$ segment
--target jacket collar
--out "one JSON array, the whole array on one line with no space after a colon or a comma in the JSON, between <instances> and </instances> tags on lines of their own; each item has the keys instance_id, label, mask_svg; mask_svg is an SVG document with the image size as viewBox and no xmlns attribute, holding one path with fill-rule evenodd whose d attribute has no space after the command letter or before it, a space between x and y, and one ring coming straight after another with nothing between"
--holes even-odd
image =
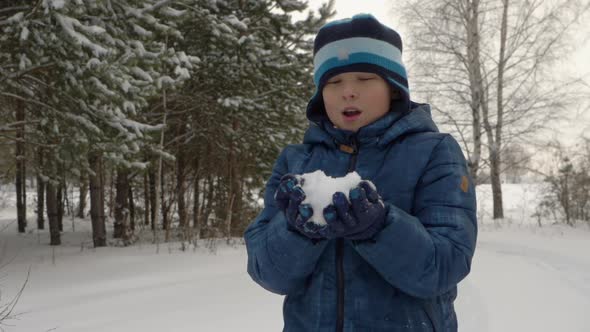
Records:
<instances>
[{"instance_id":1,"label":"jacket collar","mask_svg":"<svg viewBox=\"0 0 590 332\"><path fill-rule=\"evenodd\" d=\"M438 130L431 117L431 112L429 104L420 104L412 102L410 106L410 111L404 113L397 111L390 112L376 121L366 126L359 129L356 133L349 131L336 128L333 125L327 118L317 122L311 122L309 127L304 136L304 143L309 144L316 144L320 143L335 148L341 144L350 144L355 138L360 146L375 142L379 145L386 145L400 137L413 133L422 132L437 132Z\"/></svg>"}]
</instances>

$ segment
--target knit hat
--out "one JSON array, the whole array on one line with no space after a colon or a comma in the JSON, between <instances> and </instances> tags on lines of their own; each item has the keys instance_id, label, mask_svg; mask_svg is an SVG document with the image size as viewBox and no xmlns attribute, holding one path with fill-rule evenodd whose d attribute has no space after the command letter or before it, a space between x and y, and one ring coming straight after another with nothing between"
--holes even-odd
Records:
<instances>
[{"instance_id":1,"label":"knit hat","mask_svg":"<svg viewBox=\"0 0 590 332\"><path fill-rule=\"evenodd\" d=\"M307 117L313 121L318 121L326 115L322 94L323 87L330 78L340 73L353 71L374 73L379 75L392 87L400 91L402 104L409 106L410 100L407 76L402 60L402 43L400 35L392 29L380 23L376 18L369 14L359 14L349 18L335 21L325 24L319 31L314 41L314 81L316 90L307 107Z\"/></svg>"}]
</instances>

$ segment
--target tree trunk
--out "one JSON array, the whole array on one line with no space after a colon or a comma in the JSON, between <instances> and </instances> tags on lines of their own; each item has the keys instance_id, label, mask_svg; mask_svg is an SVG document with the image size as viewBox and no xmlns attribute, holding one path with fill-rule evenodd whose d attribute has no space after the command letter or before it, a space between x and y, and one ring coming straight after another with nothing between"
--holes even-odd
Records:
<instances>
[{"instance_id":1,"label":"tree trunk","mask_svg":"<svg viewBox=\"0 0 590 332\"><path fill-rule=\"evenodd\" d=\"M132 232L135 231L135 206L134 199L133 188L131 184L129 184L128 202L129 210L129 226Z\"/></svg>"},{"instance_id":2,"label":"tree trunk","mask_svg":"<svg viewBox=\"0 0 590 332\"><path fill-rule=\"evenodd\" d=\"M144 188L143 187L144 191L143 190L144 196L144 225L149 225L150 223L150 217L151 213L150 204L151 199L150 198L150 182L147 173L144 173L144 182L143 180Z\"/></svg>"},{"instance_id":3,"label":"tree trunk","mask_svg":"<svg viewBox=\"0 0 590 332\"><path fill-rule=\"evenodd\" d=\"M216 193L213 176L209 175L207 179L207 183L206 190L202 191L207 193L207 197L206 200L203 200L203 205L204 205L202 218L201 219L201 227L206 229L209 224L209 217L213 210L213 204Z\"/></svg>"},{"instance_id":4,"label":"tree trunk","mask_svg":"<svg viewBox=\"0 0 590 332\"><path fill-rule=\"evenodd\" d=\"M129 173L128 170L122 168L118 170L116 180L116 193L114 211L114 231L113 238L122 238L128 231L128 227L127 223L129 211L128 206L129 183L128 180Z\"/></svg>"},{"instance_id":5,"label":"tree trunk","mask_svg":"<svg viewBox=\"0 0 590 332\"><path fill-rule=\"evenodd\" d=\"M16 108L16 120L18 124L16 130L16 142L15 146L16 168L16 179L15 177L16 195L17 215L18 233L25 233L27 224L26 215L26 182L25 162L26 158L25 153L25 106L23 101L18 100L15 102Z\"/></svg>"},{"instance_id":6,"label":"tree trunk","mask_svg":"<svg viewBox=\"0 0 590 332\"><path fill-rule=\"evenodd\" d=\"M62 182L60 182L57 188L56 198L57 200L57 213L58 227L60 232L63 232L63 226L64 204L64 186Z\"/></svg>"},{"instance_id":7,"label":"tree trunk","mask_svg":"<svg viewBox=\"0 0 590 332\"><path fill-rule=\"evenodd\" d=\"M198 157L196 163L195 172L196 172L193 184L193 237L197 240L201 239L200 238L201 222L200 224L201 216L200 193L199 187L200 179L200 173L199 168Z\"/></svg>"},{"instance_id":8,"label":"tree trunk","mask_svg":"<svg viewBox=\"0 0 590 332\"><path fill-rule=\"evenodd\" d=\"M470 175L474 182L478 182L478 174L481 155L481 148L482 144L481 137L481 125L480 114L484 96L483 80L481 72L482 71L480 57L481 52L480 47L479 18L479 0L474 0L469 3L469 7L465 12L466 17L467 47L467 58L471 100L470 101L470 106L472 118L473 138L474 149L468 161Z\"/></svg>"},{"instance_id":9,"label":"tree trunk","mask_svg":"<svg viewBox=\"0 0 590 332\"><path fill-rule=\"evenodd\" d=\"M159 192L158 196L160 200L161 209L162 225L163 230L169 230L169 220L168 211L169 211L167 202L166 197L166 182L164 165L161 164L158 178L160 179L159 186L158 185ZM166 232L165 237L166 241L168 241L169 234L170 233Z\"/></svg>"},{"instance_id":10,"label":"tree trunk","mask_svg":"<svg viewBox=\"0 0 590 332\"><path fill-rule=\"evenodd\" d=\"M80 177L79 199L78 211L77 212L77 217L83 219L85 216L84 212L86 207L86 203L88 191L88 183L86 178L86 174L84 171Z\"/></svg>"},{"instance_id":11,"label":"tree trunk","mask_svg":"<svg viewBox=\"0 0 590 332\"><path fill-rule=\"evenodd\" d=\"M224 232L226 238L231 238L231 233L233 222L238 215L241 208L240 178L239 167L239 158L238 153L235 148L236 144L233 140L230 144L228 163L228 185L229 191L227 196L229 199L229 204L226 217L226 222ZM239 133L240 125L237 119L232 120L232 128L235 133Z\"/></svg>"},{"instance_id":12,"label":"tree trunk","mask_svg":"<svg viewBox=\"0 0 590 332\"><path fill-rule=\"evenodd\" d=\"M160 183L163 177L163 160L162 156L158 156L158 163L157 172L154 176L155 180L154 187L155 188L154 195L155 199L153 203L154 209L155 211L154 226L153 230L154 234L154 241L157 242L158 241L157 234L157 226L159 215L157 212L157 208L160 206L160 202L158 202L159 197ZM164 115L163 120L163 128L160 137L159 148L164 149L165 130L167 123L167 96L165 88L162 92L162 102ZM163 208L162 213L165 214L165 210ZM162 200L162 205L164 204L164 200ZM166 45L167 43L167 36L166 38Z\"/></svg>"},{"instance_id":13,"label":"tree trunk","mask_svg":"<svg viewBox=\"0 0 590 332\"><path fill-rule=\"evenodd\" d=\"M57 172L56 161L49 157L46 161L46 171L49 179L46 183L46 188L45 195L46 193L47 213L48 221L49 225L50 237L50 245L60 245L61 242L58 219L58 210L57 191L56 187L58 183L55 179L55 175Z\"/></svg>"},{"instance_id":14,"label":"tree trunk","mask_svg":"<svg viewBox=\"0 0 590 332\"><path fill-rule=\"evenodd\" d=\"M182 152L179 152L177 156L176 184L177 198L177 202L179 221L179 227L184 230L187 223L187 213L185 201L186 188L185 183L185 173L186 165L184 156Z\"/></svg>"},{"instance_id":15,"label":"tree trunk","mask_svg":"<svg viewBox=\"0 0 590 332\"><path fill-rule=\"evenodd\" d=\"M102 155L98 152L90 152L88 159L90 168L94 174L89 174L90 192L91 217L94 247L101 247L106 246L106 231L104 207L104 188L102 180Z\"/></svg>"},{"instance_id":16,"label":"tree trunk","mask_svg":"<svg viewBox=\"0 0 590 332\"><path fill-rule=\"evenodd\" d=\"M501 138L502 134L503 118L503 96L505 63L506 65L505 55L507 32L508 8L509 0L502 0L503 6L503 11L501 24L500 43L500 50L498 66L497 91L497 107L496 124L495 129L490 125L487 113L484 119L484 123L487 132L490 160L490 172L492 188L493 202L493 219L500 219L504 218L503 211L503 201L501 181L500 177L501 171L501 158L502 142Z\"/></svg>"},{"instance_id":17,"label":"tree trunk","mask_svg":"<svg viewBox=\"0 0 590 332\"><path fill-rule=\"evenodd\" d=\"M68 186L66 182L64 182L64 188L63 186L64 194L64 215L72 216L73 217L75 215L74 210L73 203L70 198L68 194ZM72 187L72 191L71 193L73 198L73 185ZM64 173L64 177L66 176Z\"/></svg>"},{"instance_id":18,"label":"tree trunk","mask_svg":"<svg viewBox=\"0 0 590 332\"><path fill-rule=\"evenodd\" d=\"M56 186L53 180L49 180L46 185L47 205L47 212L49 224L50 236L50 245L60 245L61 243L58 218L58 203Z\"/></svg>"},{"instance_id":19,"label":"tree trunk","mask_svg":"<svg viewBox=\"0 0 590 332\"><path fill-rule=\"evenodd\" d=\"M503 212L503 208L502 189L500 177L500 153L490 151L490 158L491 182L493 198L493 219L500 219L504 218Z\"/></svg>"},{"instance_id":20,"label":"tree trunk","mask_svg":"<svg viewBox=\"0 0 590 332\"><path fill-rule=\"evenodd\" d=\"M115 184L115 177L114 173L115 173L114 167L112 167L111 170L109 178L109 191L108 208L109 212L108 216L112 219L113 215L115 204L114 192ZM106 171L105 173L103 169L103 176L106 176ZM102 184L106 183L104 180Z\"/></svg>"},{"instance_id":21,"label":"tree trunk","mask_svg":"<svg viewBox=\"0 0 590 332\"><path fill-rule=\"evenodd\" d=\"M487 108L484 107L484 125L486 129L486 135L488 139L488 150L490 162L490 178L492 187L493 203L493 219L502 219L503 217L502 191L500 177L501 162L500 155L500 150L494 138L493 129L488 119L488 113Z\"/></svg>"},{"instance_id":22,"label":"tree trunk","mask_svg":"<svg viewBox=\"0 0 590 332\"><path fill-rule=\"evenodd\" d=\"M570 225L571 212L570 209L570 192L569 188L570 176L569 172L565 172L567 173L564 173L563 183L561 193L562 191L562 195L560 200L563 208L566 219L566 225Z\"/></svg>"},{"instance_id":23,"label":"tree trunk","mask_svg":"<svg viewBox=\"0 0 590 332\"><path fill-rule=\"evenodd\" d=\"M157 224L156 226L157 220L156 221L157 214L157 210L156 185L156 172L152 169L150 167L149 176L149 186L150 206L151 228L154 232L156 230Z\"/></svg>"},{"instance_id":24,"label":"tree trunk","mask_svg":"<svg viewBox=\"0 0 590 332\"><path fill-rule=\"evenodd\" d=\"M42 176L43 162L43 151L40 147L37 152L37 156L38 160L37 161L38 165L37 178L37 225L39 230L44 230L44 216L45 210L44 212L45 192L45 183Z\"/></svg>"},{"instance_id":25,"label":"tree trunk","mask_svg":"<svg viewBox=\"0 0 590 332\"><path fill-rule=\"evenodd\" d=\"M233 207L236 196L235 194L232 194L229 201L227 208L228 209L226 217L224 233L225 233L225 237L229 240L231 237L232 216Z\"/></svg>"},{"instance_id":26,"label":"tree trunk","mask_svg":"<svg viewBox=\"0 0 590 332\"><path fill-rule=\"evenodd\" d=\"M245 194L246 190L245 188L246 184L245 179L240 176L239 178L237 196L237 201L234 205L234 222L231 227L233 227L232 232L238 231L239 234L234 234L240 236L243 229L248 225L243 225L243 223L248 221L244 220L245 215L244 210L244 206L246 205L245 198ZM245 171L242 169L240 169L238 174L245 174Z\"/></svg>"},{"instance_id":27,"label":"tree trunk","mask_svg":"<svg viewBox=\"0 0 590 332\"><path fill-rule=\"evenodd\" d=\"M219 217L215 219L214 227L218 230L223 231L223 218L226 212L226 205L230 199L229 190L224 189L225 184L223 180L224 176L215 176L215 195L213 201L217 202L214 207L214 215Z\"/></svg>"}]
</instances>

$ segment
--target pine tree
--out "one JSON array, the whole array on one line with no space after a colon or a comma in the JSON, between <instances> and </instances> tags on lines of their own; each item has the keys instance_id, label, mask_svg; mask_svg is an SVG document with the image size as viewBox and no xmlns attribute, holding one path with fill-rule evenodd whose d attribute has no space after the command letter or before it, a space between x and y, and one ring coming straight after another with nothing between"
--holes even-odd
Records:
<instances>
[{"instance_id":1,"label":"pine tree","mask_svg":"<svg viewBox=\"0 0 590 332\"><path fill-rule=\"evenodd\" d=\"M255 208L246 204L254 196L252 190L260 188L268 176L274 160L284 145L300 140L307 123L304 113L307 100L312 92L312 36L332 13L331 3L321 8L319 17L311 13L304 20L294 21L291 14L307 9L304 1L240 1L206 2L195 1L186 7L191 13L190 20L178 24L185 38L176 45L201 59L201 65L190 81L171 99L175 101L171 107L180 115L170 120L183 127L184 137L182 144L192 151L189 164L198 166L194 191L204 190L215 194L215 215L226 224L216 226L225 235L230 236L233 229L238 234L242 226L233 226L230 220L247 222L248 216L244 211ZM215 189L210 186L209 176L218 179ZM202 203L196 196L194 206ZM195 206L195 216L199 209Z\"/></svg>"},{"instance_id":2,"label":"pine tree","mask_svg":"<svg viewBox=\"0 0 590 332\"><path fill-rule=\"evenodd\" d=\"M115 165L122 164L127 167L145 167L137 159L140 152L153 143L145 133L161 130L161 126L142 123L144 110L149 104L148 100L158 95L163 88L182 84L190 75L188 70L196 60L165 46L166 40L182 37L173 25L178 12L162 2L152 1L54 1L48 0L35 5L25 1L13 1L1 11L6 17L0 21L2 32L0 40L3 46L0 61L2 97L26 103L27 121L34 121L39 124L38 128L28 128L31 144L47 144L47 155L68 156L73 167L70 172L79 177L81 168L88 168L87 154ZM54 173L45 175L55 180L61 175Z\"/></svg>"}]
</instances>

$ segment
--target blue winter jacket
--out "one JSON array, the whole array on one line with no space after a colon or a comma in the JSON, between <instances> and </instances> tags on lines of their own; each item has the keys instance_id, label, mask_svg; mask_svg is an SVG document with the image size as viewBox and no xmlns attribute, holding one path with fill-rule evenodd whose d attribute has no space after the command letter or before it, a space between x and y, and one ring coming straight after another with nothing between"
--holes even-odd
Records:
<instances>
[{"instance_id":1,"label":"blue winter jacket","mask_svg":"<svg viewBox=\"0 0 590 332\"><path fill-rule=\"evenodd\" d=\"M402 115L392 112L355 133L336 129L326 121L310 125L302 144L287 146L279 156L265 190L264 209L245 231L248 256L248 273L260 285L273 293L286 295L283 307L284 331L294 332L337 331L389 332L400 331L457 331L457 321L453 304L457 294L457 284L469 273L476 242L477 231L475 190L469 178L465 160L458 144L449 134L439 133L431 118L429 105L412 103L412 112ZM374 183L388 210L385 228L370 240L357 242L343 239L313 241L287 228L285 216L276 206L273 197L281 177L288 173L303 174L319 169L333 177L340 177L353 170ZM342 148L344 144L354 149Z\"/></svg>"}]
</instances>

